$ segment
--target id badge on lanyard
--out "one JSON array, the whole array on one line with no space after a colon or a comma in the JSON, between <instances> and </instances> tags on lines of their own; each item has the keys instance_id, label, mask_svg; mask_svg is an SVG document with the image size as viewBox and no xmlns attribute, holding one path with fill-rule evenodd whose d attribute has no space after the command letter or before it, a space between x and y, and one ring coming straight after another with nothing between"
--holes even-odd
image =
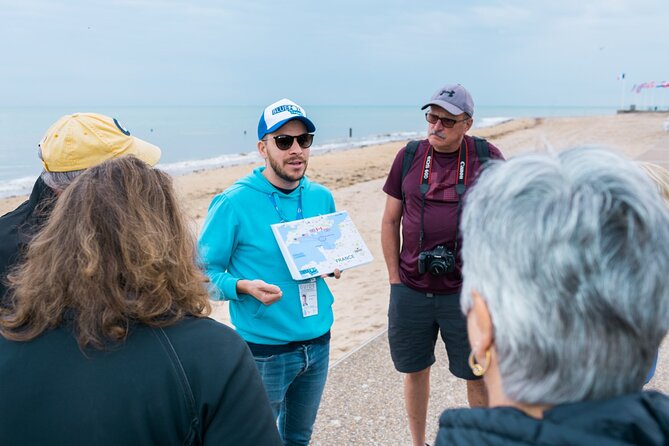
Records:
<instances>
[{"instance_id":1,"label":"id badge on lanyard","mask_svg":"<svg viewBox=\"0 0 669 446\"><path fill-rule=\"evenodd\" d=\"M318 314L317 286L316 279L312 278L307 281L298 284L299 294L303 317L310 317Z\"/></svg>"}]
</instances>

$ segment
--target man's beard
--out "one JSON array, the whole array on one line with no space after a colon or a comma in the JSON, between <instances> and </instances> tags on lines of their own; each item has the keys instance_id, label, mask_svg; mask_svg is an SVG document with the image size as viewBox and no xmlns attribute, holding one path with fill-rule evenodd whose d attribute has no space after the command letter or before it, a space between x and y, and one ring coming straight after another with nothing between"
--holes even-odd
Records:
<instances>
[{"instance_id":1,"label":"man's beard","mask_svg":"<svg viewBox=\"0 0 669 446\"><path fill-rule=\"evenodd\" d=\"M289 182L298 181L304 176L308 163L307 159L303 158L298 158L304 163L304 167L301 172L295 174L291 174L285 170L281 164L268 153L268 157L269 163L271 168L278 177L284 180ZM284 164L291 161L297 159L295 158L290 160L286 160Z\"/></svg>"}]
</instances>

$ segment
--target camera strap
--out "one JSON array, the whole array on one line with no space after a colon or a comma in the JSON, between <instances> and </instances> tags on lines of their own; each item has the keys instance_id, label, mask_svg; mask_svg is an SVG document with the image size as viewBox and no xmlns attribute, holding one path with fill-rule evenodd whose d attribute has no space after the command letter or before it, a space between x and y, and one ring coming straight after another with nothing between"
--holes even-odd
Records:
<instances>
[{"instance_id":1,"label":"camera strap","mask_svg":"<svg viewBox=\"0 0 669 446\"><path fill-rule=\"evenodd\" d=\"M467 164L468 150L466 139L463 137L458 157L456 182L455 189L458 200L456 213L457 217L456 226L455 251L457 251L457 240L459 229L460 218L462 202L462 197L465 193L468 176ZM424 236L424 216L425 198L428 191L430 182L433 162L434 150L431 144L424 158L420 187L421 197L421 214L419 244L419 251L422 251Z\"/></svg>"}]
</instances>

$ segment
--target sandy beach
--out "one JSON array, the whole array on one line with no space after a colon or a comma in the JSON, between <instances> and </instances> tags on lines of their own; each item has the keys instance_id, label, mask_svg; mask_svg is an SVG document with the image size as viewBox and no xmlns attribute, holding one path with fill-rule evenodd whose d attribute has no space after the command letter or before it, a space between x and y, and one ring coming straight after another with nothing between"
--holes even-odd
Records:
<instances>
[{"instance_id":1,"label":"sandy beach","mask_svg":"<svg viewBox=\"0 0 669 446\"><path fill-rule=\"evenodd\" d=\"M387 276L380 245L379 229L385 198L381 188L391 163L404 141L323 154L311 158L307 173L310 178L327 186L333 191L338 209L348 210L376 259L372 263L345 272L340 280L329 279L335 298L335 322L332 329L331 360L335 362L360 345L385 329L388 291ZM507 158L524 152L536 150L560 150L577 145L603 145L623 153L631 158L656 162L669 168L669 134L663 130L663 122L669 118L669 113L642 113L594 117L516 119L496 126L477 130L471 133L487 138L503 152ZM193 221L196 228L200 227L212 198L257 165L242 165L188 174L175 178L176 187L183 200L184 208ZM0 215L10 211L27 198L12 197L0 200ZM227 304L216 302L213 317L229 324Z\"/></svg>"}]
</instances>

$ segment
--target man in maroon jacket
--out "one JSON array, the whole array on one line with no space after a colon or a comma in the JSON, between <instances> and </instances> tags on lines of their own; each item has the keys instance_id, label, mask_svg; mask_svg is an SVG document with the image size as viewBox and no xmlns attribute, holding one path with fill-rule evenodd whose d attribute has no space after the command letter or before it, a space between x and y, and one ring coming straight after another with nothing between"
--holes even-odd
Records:
<instances>
[{"instance_id":1,"label":"man in maroon jacket","mask_svg":"<svg viewBox=\"0 0 669 446\"><path fill-rule=\"evenodd\" d=\"M469 346L465 318L460 309L459 299L462 282L458 226L464 194L474 181L486 157L493 159L504 159L496 147L482 140L466 135L473 123L474 104L469 92L460 84L445 86L436 91L423 109L427 108L428 136L412 148L416 154L408 159L405 155L410 145L400 150L395 159L383 189L387 196L381 231L382 245L390 281L389 327L388 331L391 354L396 369L405 374L404 385L405 404L414 446L424 446L429 389L430 366L435 362L434 349L439 331L446 346L451 374L467 381L467 393L470 406L487 406L487 395L483 382L468 367ZM400 250L400 227L402 244Z\"/></svg>"}]
</instances>

